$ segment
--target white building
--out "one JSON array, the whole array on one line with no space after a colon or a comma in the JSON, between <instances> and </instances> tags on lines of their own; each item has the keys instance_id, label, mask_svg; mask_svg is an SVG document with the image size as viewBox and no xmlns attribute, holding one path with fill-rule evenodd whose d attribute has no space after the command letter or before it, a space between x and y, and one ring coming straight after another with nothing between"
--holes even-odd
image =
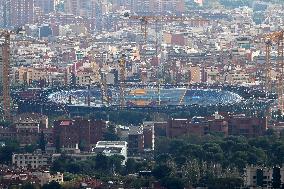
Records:
<instances>
[{"instance_id":1,"label":"white building","mask_svg":"<svg viewBox=\"0 0 284 189\"><path fill-rule=\"evenodd\" d=\"M267 188L272 188L272 183L274 174L278 171L278 174L280 174L280 180L283 185L284 181L284 167L280 168L274 167L276 168L271 168L255 166L247 166L245 169L245 181L244 183L246 187L253 188L264 188L269 189Z\"/></svg>"},{"instance_id":2,"label":"white building","mask_svg":"<svg viewBox=\"0 0 284 189\"><path fill-rule=\"evenodd\" d=\"M127 160L127 142L125 141L98 141L95 148L94 147L93 151L98 152L100 152L107 156L118 155L120 155L124 157L125 158L122 163L122 165L126 165L125 164Z\"/></svg>"},{"instance_id":3,"label":"white building","mask_svg":"<svg viewBox=\"0 0 284 189\"><path fill-rule=\"evenodd\" d=\"M42 167L46 167L50 165L51 163L51 159L50 155L44 154L38 151L38 152L33 153L15 154L12 155L12 164L17 167L24 169L32 168L34 169Z\"/></svg>"}]
</instances>

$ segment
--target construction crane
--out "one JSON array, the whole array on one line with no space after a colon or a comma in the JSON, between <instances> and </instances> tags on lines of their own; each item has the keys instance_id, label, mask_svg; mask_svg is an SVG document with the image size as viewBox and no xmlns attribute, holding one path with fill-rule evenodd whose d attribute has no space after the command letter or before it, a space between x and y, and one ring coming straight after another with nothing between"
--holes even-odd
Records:
<instances>
[{"instance_id":1,"label":"construction crane","mask_svg":"<svg viewBox=\"0 0 284 189\"><path fill-rule=\"evenodd\" d=\"M2 30L1 32L0 30L0 38L3 38L4 40L2 44L1 43L2 57L2 62L3 67L2 69L3 73L2 77L3 93L3 100L4 118L6 120L10 120L11 118L11 107L10 102L11 104L10 89L10 82L9 78L10 72L9 74L10 66L10 38L11 32L6 30Z\"/></svg>"},{"instance_id":2,"label":"construction crane","mask_svg":"<svg viewBox=\"0 0 284 189\"><path fill-rule=\"evenodd\" d=\"M272 46L275 44L277 45L277 88L278 104L278 108L281 112L283 115L284 111L284 101L283 96L284 90L283 92L284 82L283 83L284 75L284 67L283 54L284 56L283 49L284 30L282 31L274 32L266 35L264 36L266 47L266 60L265 65L266 63L265 70L266 72L265 77L266 75L265 82L265 89L267 93L271 91L272 90L271 71L271 66L272 68L271 62L271 58L270 54Z\"/></svg>"},{"instance_id":3,"label":"construction crane","mask_svg":"<svg viewBox=\"0 0 284 189\"><path fill-rule=\"evenodd\" d=\"M139 20L141 25L141 30L144 35L145 42L146 44L148 32L148 25L151 23L167 22L182 21L190 22L195 25L199 25L201 26L205 25L209 23L209 20L204 19L200 18L192 18L181 16L143 16L129 15L129 13L125 13L123 16L132 20Z\"/></svg>"},{"instance_id":4,"label":"construction crane","mask_svg":"<svg viewBox=\"0 0 284 189\"><path fill-rule=\"evenodd\" d=\"M126 65L125 56L124 53L119 61L120 75L120 106L123 107L125 106L125 79Z\"/></svg>"},{"instance_id":5,"label":"construction crane","mask_svg":"<svg viewBox=\"0 0 284 189\"><path fill-rule=\"evenodd\" d=\"M22 32L22 28L18 28L14 31L6 30L0 30L0 39L2 39L0 47L2 51L0 57L0 61L4 62L1 64L3 65L2 70L2 81L3 89L2 87L3 93L3 99L4 119L7 120L11 120L11 108L10 85L10 48L11 34L18 34L21 30ZM2 57L2 61L1 59Z\"/></svg>"},{"instance_id":6,"label":"construction crane","mask_svg":"<svg viewBox=\"0 0 284 189\"><path fill-rule=\"evenodd\" d=\"M195 69L192 75L192 72L189 70L190 75L189 73L190 77L190 80L184 92L180 98L179 105L183 105L185 103L184 100L189 88L189 84L193 81L191 81L193 77L194 79L197 74L197 69Z\"/></svg>"},{"instance_id":7,"label":"construction crane","mask_svg":"<svg viewBox=\"0 0 284 189\"><path fill-rule=\"evenodd\" d=\"M108 95L108 90L106 78L106 74L103 72L101 72L100 88L101 88L102 104L104 104L108 106L109 106L110 100L109 96Z\"/></svg>"},{"instance_id":8,"label":"construction crane","mask_svg":"<svg viewBox=\"0 0 284 189\"><path fill-rule=\"evenodd\" d=\"M109 106L110 101L110 97L108 95L108 90L106 78L106 75L103 69L98 66L94 61L92 64L91 62L91 67L94 74L95 75L91 78L89 79L98 84L96 85L100 87L101 95L101 101L103 105L105 105Z\"/></svg>"},{"instance_id":9,"label":"construction crane","mask_svg":"<svg viewBox=\"0 0 284 189\"><path fill-rule=\"evenodd\" d=\"M155 23L157 26L157 23L162 22L171 22L178 21L185 22L189 22L193 25L197 25L202 26L207 25L209 22L210 21L205 19L199 18L192 18L181 16L143 16L129 15L129 13L125 13L123 16L132 20L136 20L140 21L141 26L141 30L144 35L144 41L145 45L147 43L148 31L148 27L150 23ZM156 32L156 42L155 46L156 50L156 57L158 57L158 41L157 30ZM160 85L161 83L158 77L158 84L159 82L158 88L159 86L158 90L160 93ZM180 105L183 101L183 96L180 100ZM160 104L160 99L159 101L159 106Z\"/></svg>"}]
</instances>

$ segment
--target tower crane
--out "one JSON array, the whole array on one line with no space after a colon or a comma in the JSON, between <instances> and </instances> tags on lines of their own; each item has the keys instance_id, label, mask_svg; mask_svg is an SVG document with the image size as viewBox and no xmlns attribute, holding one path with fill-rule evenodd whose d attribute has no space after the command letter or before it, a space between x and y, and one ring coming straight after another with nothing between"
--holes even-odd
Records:
<instances>
[{"instance_id":1,"label":"tower crane","mask_svg":"<svg viewBox=\"0 0 284 189\"><path fill-rule=\"evenodd\" d=\"M201 26L205 25L209 23L209 20L204 19L200 18L192 18L181 16L145 16L129 15L129 13L125 13L123 16L132 20L136 20L140 21L141 27L141 31L143 32L144 36L145 42L147 41L148 29L148 25L151 23L165 22L184 21L189 22L193 24L201 25Z\"/></svg>"},{"instance_id":2,"label":"tower crane","mask_svg":"<svg viewBox=\"0 0 284 189\"><path fill-rule=\"evenodd\" d=\"M126 65L125 56L124 53L119 61L120 75L120 106L123 107L125 106L125 79Z\"/></svg>"},{"instance_id":3,"label":"tower crane","mask_svg":"<svg viewBox=\"0 0 284 189\"><path fill-rule=\"evenodd\" d=\"M129 15L129 13L125 13L123 16L132 20L136 20L140 21L141 26L141 30L144 35L144 42L146 45L148 34L148 28L149 24L154 23L156 24L160 22L173 22L177 21L184 22L189 22L192 24L201 26L206 25L209 23L209 20L204 19L200 18L192 18L181 16L145 16ZM156 35L156 56L158 56L158 47L157 32ZM159 82L158 88L159 86L158 90L160 93L160 85L161 83L158 77L158 84ZM180 104L182 103L185 95L185 93L182 98L180 100ZM159 106L160 104L160 99L159 101Z\"/></svg>"},{"instance_id":4,"label":"tower crane","mask_svg":"<svg viewBox=\"0 0 284 189\"><path fill-rule=\"evenodd\" d=\"M11 34L18 34L21 30L22 32L22 28L16 28L18 29L12 31L10 30L0 30L0 39L2 39L0 46L2 57L0 56L0 62L2 58L3 66L2 70L4 71L0 74L2 74L3 95L3 99L4 119L6 120L10 120L11 118L11 108L10 85L10 48Z\"/></svg>"},{"instance_id":5,"label":"tower crane","mask_svg":"<svg viewBox=\"0 0 284 189\"><path fill-rule=\"evenodd\" d=\"M2 78L3 92L3 100L4 118L6 120L10 120L11 118L11 107L10 103L11 99L10 94L10 83L9 76L10 58L10 39L11 31L6 30L2 30L1 32L0 30L0 37L4 39L3 43L1 45L2 52L3 72Z\"/></svg>"},{"instance_id":6,"label":"tower crane","mask_svg":"<svg viewBox=\"0 0 284 189\"><path fill-rule=\"evenodd\" d=\"M271 66L272 68L271 62L271 58L270 54L272 46L272 45L276 44L277 46L277 57L278 55L277 62L277 88L278 104L278 108L281 112L283 115L284 111L284 101L283 96L284 90L283 92L284 83L283 78L284 80L284 64L283 57L284 53L283 44L284 36L283 38L284 32L284 30L280 31L276 32L270 33L264 36L266 47L266 60L265 64L266 64L265 68L266 73L265 88L266 92L270 92L272 90L271 71Z\"/></svg>"},{"instance_id":7,"label":"tower crane","mask_svg":"<svg viewBox=\"0 0 284 189\"><path fill-rule=\"evenodd\" d=\"M94 61L91 65L94 74L93 81L100 87L101 95L101 100L103 105L109 105L111 99L110 98L108 95L108 88L106 79L106 75L104 71L100 68L97 66L95 62ZM90 80L91 82L91 77Z\"/></svg>"},{"instance_id":8,"label":"tower crane","mask_svg":"<svg viewBox=\"0 0 284 189\"><path fill-rule=\"evenodd\" d=\"M110 99L108 95L108 89L106 79L106 74L102 72L101 73L101 77L100 84L102 99L102 104L106 104L108 106L110 102Z\"/></svg>"},{"instance_id":9,"label":"tower crane","mask_svg":"<svg viewBox=\"0 0 284 189\"><path fill-rule=\"evenodd\" d=\"M183 105L185 103L184 100L188 90L189 85L191 82L192 78L196 78L195 77L197 74L197 70L195 69L193 73L192 75L192 73L189 69L190 74L190 78L191 77L189 82L184 92L180 98L179 101L180 99L179 104L179 105Z\"/></svg>"}]
</instances>

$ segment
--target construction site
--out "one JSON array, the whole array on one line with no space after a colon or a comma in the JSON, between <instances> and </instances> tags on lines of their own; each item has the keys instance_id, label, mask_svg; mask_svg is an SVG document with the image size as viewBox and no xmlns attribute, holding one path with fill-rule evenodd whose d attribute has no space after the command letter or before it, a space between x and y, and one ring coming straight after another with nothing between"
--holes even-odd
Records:
<instances>
[{"instance_id":1,"label":"construction site","mask_svg":"<svg viewBox=\"0 0 284 189\"><path fill-rule=\"evenodd\" d=\"M11 106L22 109L24 106L41 104L45 103L59 108L73 107L98 108L156 107L164 108L170 106L185 107L189 106L216 107L247 103L248 99L242 95L242 91L231 91L224 89L224 86L245 87L249 90L257 90L259 95L249 95L249 101L264 102L270 106L266 112L277 111L284 112L284 104L283 91L284 87L283 38L283 30L263 31L256 32L248 30L244 32L239 24L243 18L246 22L242 27L251 27L250 12L246 7L230 14L241 15L241 20L238 15L231 26L232 19L221 13L217 14L218 20L214 14L203 14L197 11L193 11L192 15L139 15L124 11L114 14L114 22L108 22L115 25L115 30L107 33L103 31L95 35L81 33L80 38L72 33L67 36L57 37L53 43L47 43L48 38L30 40L25 32L22 36L17 35L18 31L1 30L1 46L3 113L3 119L7 120L11 119ZM21 86L25 89L10 91L10 86L17 86ZM263 22L274 22L269 17ZM11 34L19 37L13 39L11 43ZM273 7L270 11L279 9ZM17 63L12 65L11 60Z\"/></svg>"}]
</instances>

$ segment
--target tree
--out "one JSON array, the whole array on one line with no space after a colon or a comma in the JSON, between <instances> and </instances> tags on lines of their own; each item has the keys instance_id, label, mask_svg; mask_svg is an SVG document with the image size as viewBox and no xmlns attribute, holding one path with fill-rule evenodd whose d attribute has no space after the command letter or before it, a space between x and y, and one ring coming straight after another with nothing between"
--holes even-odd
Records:
<instances>
[{"instance_id":1,"label":"tree","mask_svg":"<svg viewBox=\"0 0 284 189\"><path fill-rule=\"evenodd\" d=\"M184 189L184 184L180 178L174 177L167 177L163 179L162 180L162 185L168 189Z\"/></svg>"},{"instance_id":2,"label":"tree","mask_svg":"<svg viewBox=\"0 0 284 189\"><path fill-rule=\"evenodd\" d=\"M41 131L39 138L39 140L38 145L40 149L44 152L45 151L46 143L45 137L43 131Z\"/></svg>"},{"instance_id":3,"label":"tree","mask_svg":"<svg viewBox=\"0 0 284 189\"><path fill-rule=\"evenodd\" d=\"M57 182L53 181L47 184L44 184L42 187L42 189L61 189L62 188L60 184Z\"/></svg>"},{"instance_id":4,"label":"tree","mask_svg":"<svg viewBox=\"0 0 284 189\"><path fill-rule=\"evenodd\" d=\"M120 139L118 135L116 133L116 128L114 124L109 124L109 127L108 127L106 132L105 132L103 136L104 140L109 141L118 141Z\"/></svg>"},{"instance_id":5,"label":"tree","mask_svg":"<svg viewBox=\"0 0 284 189\"><path fill-rule=\"evenodd\" d=\"M57 152L61 152L60 140L60 136L58 136L60 135L56 136L55 141L55 147Z\"/></svg>"},{"instance_id":6,"label":"tree","mask_svg":"<svg viewBox=\"0 0 284 189\"><path fill-rule=\"evenodd\" d=\"M127 174L134 173L136 172L137 164L136 166L136 161L132 158L128 158L127 162L126 163L126 167L125 165L126 172Z\"/></svg>"},{"instance_id":7,"label":"tree","mask_svg":"<svg viewBox=\"0 0 284 189\"><path fill-rule=\"evenodd\" d=\"M158 166L154 168L152 172L153 172L154 177L158 179L162 179L170 175L170 174L172 170L166 165L158 165Z\"/></svg>"},{"instance_id":8,"label":"tree","mask_svg":"<svg viewBox=\"0 0 284 189\"><path fill-rule=\"evenodd\" d=\"M95 160L95 168L99 170L104 172L104 171L108 170L109 166L109 158L108 160L107 156L104 155L100 153L96 155Z\"/></svg>"},{"instance_id":9,"label":"tree","mask_svg":"<svg viewBox=\"0 0 284 189\"><path fill-rule=\"evenodd\" d=\"M125 158L124 157L124 156L117 155L113 155L108 158L109 160L110 168L114 169L113 170L113 172L120 172L122 169L122 163Z\"/></svg>"},{"instance_id":10,"label":"tree","mask_svg":"<svg viewBox=\"0 0 284 189\"><path fill-rule=\"evenodd\" d=\"M11 162L11 158L13 153L21 151L20 150L20 148L18 143L14 141L7 141L4 147L0 147L0 165L1 163L6 164Z\"/></svg>"},{"instance_id":11,"label":"tree","mask_svg":"<svg viewBox=\"0 0 284 189\"><path fill-rule=\"evenodd\" d=\"M30 183L26 183L28 184L24 184L21 188L22 189L36 189L36 187Z\"/></svg>"},{"instance_id":12,"label":"tree","mask_svg":"<svg viewBox=\"0 0 284 189\"><path fill-rule=\"evenodd\" d=\"M272 187L275 188L280 188L281 186L281 177L280 168L276 167L273 168L272 181Z\"/></svg>"},{"instance_id":13,"label":"tree","mask_svg":"<svg viewBox=\"0 0 284 189\"><path fill-rule=\"evenodd\" d=\"M208 188L209 189L217 189L215 188L222 189L232 189L239 188L241 187L243 183L242 179L238 178L212 178L214 179L210 179L208 185L207 184Z\"/></svg>"}]
</instances>

